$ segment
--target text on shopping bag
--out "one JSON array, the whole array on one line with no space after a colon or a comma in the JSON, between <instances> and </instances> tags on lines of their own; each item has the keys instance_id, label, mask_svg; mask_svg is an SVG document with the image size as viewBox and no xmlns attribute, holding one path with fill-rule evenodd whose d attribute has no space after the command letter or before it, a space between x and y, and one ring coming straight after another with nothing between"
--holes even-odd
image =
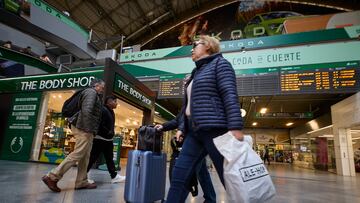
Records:
<instances>
[{"instance_id":1,"label":"text on shopping bag","mask_svg":"<svg viewBox=\"0 0 360 203\"><path fill-rule=\"evenodd\" d=\"M256 179L260 178L264 176L269 175L268 172L265 167L263 163L259 163L254 165L241 168L238 170L240 171L243 182L245 182Z\"/></svg>"}]
</instances>

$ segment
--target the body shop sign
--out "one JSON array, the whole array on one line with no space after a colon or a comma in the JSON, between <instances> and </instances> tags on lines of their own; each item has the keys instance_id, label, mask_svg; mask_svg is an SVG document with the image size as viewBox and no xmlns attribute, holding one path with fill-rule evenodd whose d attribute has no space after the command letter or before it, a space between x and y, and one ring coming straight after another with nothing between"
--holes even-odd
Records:
<instances>
[{"instance_id":1,"label":"the body shop sign","mask_svg":"<svg viewBox=\"0 0 360 203\"><path fill-rule=\"evenodd\" d=\"M135 87L129 82L120 76L121 75L116 74L115 77L114 88L114 92L128 99L133 102L149 109L153 107L154 102L150 99L152 97L150 97L137 88Z\"/></svg>"},{"instance_id":2,"label":"the body shop sign","mask_svg":"<svg viewBox=\"0 0 360 203\"><path fill-rule=\"evenodd\" d=\"M72 89L77 88L88 87L94 78L103 78L103 71L88 71L90 72L74 73L62 74L58 74L43 76L23 77L12 79L6 79L0 80L0 93L5 92L14 92L21 91L19 92L28 91L41 91L59 89Z\"/></svg>"},{"instance_id":3,"label":"the body shop sign","mask_svg":"<svg viewBox=\"0 0 360 203\"><path fill-rule=\"evenodd\" d=\"M13 97L11 108L7 125L4 138L1 155L1 159L24 161L29 160L33 139L36 127L37 117L41 100L42 92L36 92L34 93L24 93L14 94Z\"/></svg>"}]
</instances>

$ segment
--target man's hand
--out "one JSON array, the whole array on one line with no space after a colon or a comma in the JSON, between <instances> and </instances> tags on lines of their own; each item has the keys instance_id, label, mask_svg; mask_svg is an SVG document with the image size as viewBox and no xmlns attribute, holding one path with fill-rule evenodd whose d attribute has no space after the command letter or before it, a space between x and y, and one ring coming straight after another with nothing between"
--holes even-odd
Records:
<instances>
[{"instance_id":1,"label":"man's hand","mask_svg":"<svg viewBox=\"0 0 360 203\"><path fill-rule=\"evenodd\" d=\"M159 131L161 131L163 128L164 127L160 124L158 124L154 126L155 129Z\"/></svg>"},{"instance_id":2,"label":"man's hand","mask_svg":"<svg viewBox=\"0 0 360 203\"><path fill-rule=\"evenodd\" d=\"M244 136L241 130L232 130L230 131L234 137L240 141L243 141L244 140Z\"/></svg>"},{"instance_id":3,"label":"man's hand","mask_svg":"<svg viewBox=\"0 0 360 203\"><path fill-rule=\"evenodd\" d=\"M180 135L181 137L183 135L182 131L178 130L176 133L175 138L176 136L176 141L180 141Z\"/></svg>"}]
</instances>

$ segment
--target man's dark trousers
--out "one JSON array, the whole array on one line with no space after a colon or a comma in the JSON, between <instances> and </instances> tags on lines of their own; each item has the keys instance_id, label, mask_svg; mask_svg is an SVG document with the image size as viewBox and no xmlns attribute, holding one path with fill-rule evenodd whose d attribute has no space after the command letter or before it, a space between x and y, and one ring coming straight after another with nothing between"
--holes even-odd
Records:
<instances>
[{"instance_id":1,"label":"man's dark trousers","mask_svg":"<svg viewBox=\"0 0 360 203\"><path fill-rule=\"evenodd\" d=\"M107 167L110 174L111 178L115 178L117 174L113 159L113 141L107 141L100 139L96 139L96 137L93 141L93 145L87 170L88 172L92 166L99 157L102 152L105 158Z\"/></svg>"}]
</instances>

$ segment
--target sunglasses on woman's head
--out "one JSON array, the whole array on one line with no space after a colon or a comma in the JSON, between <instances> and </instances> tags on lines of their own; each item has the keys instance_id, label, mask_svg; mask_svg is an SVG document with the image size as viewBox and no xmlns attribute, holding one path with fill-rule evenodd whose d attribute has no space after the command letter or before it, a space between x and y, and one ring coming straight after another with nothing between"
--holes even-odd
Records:
<instances>
[{"instance_id":1,"label":"sunglasses on woman's head","mask_svg":"<svg viewBox=\"0 0 360 203\"><path fill-rule=\"evenodd\" d=\"M200 44L206 44L204 42L196 41L194 42L193 43L193 49Z\"/></svg>"}]
</instances>

